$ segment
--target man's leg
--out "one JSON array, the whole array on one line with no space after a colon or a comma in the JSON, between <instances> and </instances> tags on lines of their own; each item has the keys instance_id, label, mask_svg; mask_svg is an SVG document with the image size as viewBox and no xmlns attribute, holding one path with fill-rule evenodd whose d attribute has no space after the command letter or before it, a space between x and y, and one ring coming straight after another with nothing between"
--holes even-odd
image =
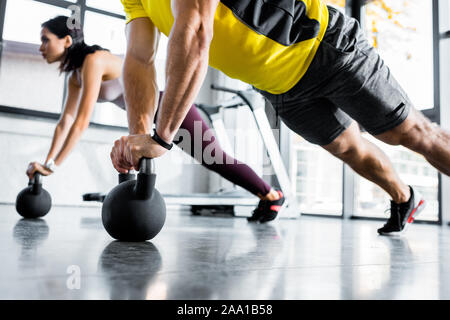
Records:
<instances>
[{"instance_id":1,"label":"man's leg","mask_svg":"<svg viewBox=\"0 0 450 320\"><path fill-rule=\"evenodd\" d=\"M395 171L389 158L376 146L361 136L359 128L354 121L347 129L330 144L322 146L323 148L349 165L352 169L365 178L373 182L382 188L392 197L391 206L391 213L390 217L383 227L377 230L379 234L386 235L393 235L402 233L414 220L420 211L424 208L425 202L419 192L413 188L404 184Z\"/></svg>"},{"instance_id":2,"label":"man's leg","mask_svg":"<svg viewBox=\"0 0 450 320\"><path fill-rule=\"evenodd\" d=\"M405 121L396 127L375 137L384 142L393 145L401 145L424 156L427 161L438 170L445 175L450 176L450 133L434 124L419 111L412 108L411 111Z\"/></svg>"},{"instance_id":3,"label":"man's leg","mask_svg":"<svg viewBox=\"0 0 450 320\"><path fill-rule=\"evenodd\" d=\"M271 100L272 104L278 109L280 117L289 128L310 142L320 146L349 165L352 169L363 177L375 183L387 192L391 197L391 215L386 224L377 231L381 234L392 234L401 233L414 219L424 206L424 202L418 191L404 183L396 173L390 160L378 147L362 137L357 123L350 118L348 113L344 113L334 102L326 98L317 98L305 100L285 96L280 104L275 100ZM407 115L405 108L395 108L398 116L393 119L384 114L393 114L391 110L378 112L375 108L365 108L365 113L369 113L369 116L359 117L364 120L376 117L384 121L388 120L388 125L394 127L403 122ZM359 96L355 95L352 101L357 103ZM357 116L364 114L360 111L352 113ZM368 100L360 99L362 103ZM383 122L381 127L387 127Z\"/></svg>"},{"instance_id":4,"label":"man's leg","mask_svg":"<svg viewBox=\"0 0 450 320\"><path fill-rule=\"evenodd\" d=\"M344 132L331 143L322 147L336 157L340 159L350 166L353 170L363 177L375 183L388 193L396 203L403 203L408 201L410 197L410 189L399 177L395 171L391 162L387 156L375 145L362 137L357 123L353 122Z\"/></svg>"},{"instance_id":5,"label":"man's leg","mask_svg":"<svg viewBox=\"0 0 450 320\"><path fill-rule=\"evenodd\" d=\"M393 200L398 203L406 202L410 197L410 191L408 186L400 180L387 156L376 146L362 137L357 123L328 99L322 98L306 100L299 100L295 98L285 97L280 105L275 101L270 101L278 110L282 121L292 130L311 143L318 145L346 163L357 173L378 185L390 195Z\"/></svg>"}]
</instances>

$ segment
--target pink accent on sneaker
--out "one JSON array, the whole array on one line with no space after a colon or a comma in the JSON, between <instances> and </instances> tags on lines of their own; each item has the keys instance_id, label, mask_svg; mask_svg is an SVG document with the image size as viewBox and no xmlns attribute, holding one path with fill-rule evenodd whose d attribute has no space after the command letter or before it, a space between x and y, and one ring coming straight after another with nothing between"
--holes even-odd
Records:
<instances>
[{"instance_id":1,"label":"pink accent on sneaker","mask_svg":"<svg viewBox=\"0 0 450 320\"><path fill-rule=\"evenodd\" d=\"M414 220L414 216L413 216L414 214L417 210L419 208L423 205L424 201L425 200L421 200L416 208L414 208L414 209L411 213L407 221L407 223L412 223Z\"/></svg>"}]
</instances>

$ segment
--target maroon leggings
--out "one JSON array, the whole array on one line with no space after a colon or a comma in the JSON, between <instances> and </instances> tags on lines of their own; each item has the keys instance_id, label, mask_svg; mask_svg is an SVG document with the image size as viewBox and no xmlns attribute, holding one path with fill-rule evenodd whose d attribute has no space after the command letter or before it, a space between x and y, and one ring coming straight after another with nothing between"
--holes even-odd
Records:
<instances>
[{"instance_id":1,"label":"maroon leggings","mask_svg":"<svg viewBox=\"0 0 450 320\"><path fill-rule=\"evenodd\" d=\"M195 133L194 127L199 127L201 122L201 137L210 129L201 116L195 105L192 105L180 127L180 128L188 131L191 138L191 143L184 144L182 139L178 139L184 135L179 132L174 142L182 148L187 153L197 160L206 168L215 172L235 184L240 186L255 195L266 196L270 191L271 187L265 182L247 165L233 158L222 150L216 138L211 131L207 134L211 137L210 141L205 141L201 138L201 156L199 150L196 150L194 141ZM213 156L214 160L204 158L205 154ZM162 93L160 93L160 100L161 102ZM208 147L207 152L204 149Z\"/></svg>"}]
</instances>

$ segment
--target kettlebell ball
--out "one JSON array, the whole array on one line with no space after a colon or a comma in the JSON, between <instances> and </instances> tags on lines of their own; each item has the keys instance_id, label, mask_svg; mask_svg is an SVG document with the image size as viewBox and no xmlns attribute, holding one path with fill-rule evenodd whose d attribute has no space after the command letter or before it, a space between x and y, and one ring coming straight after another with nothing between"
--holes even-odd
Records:
<instances>
[{"instance_id":1,"label":"kettlebell ball","mask_svg":"<svg viewBox=\"0 0 450 320\"><path fill-rule=\"evenodd\" d=\"M142 158L139 163L139 172L136 180L126 180L123 175L119 175L119 184L111 190L103 201L102 212L102 220L104 227L111 237L120 241L125 241L136 242L149 240L155 237L161 230L164 224L166 216L166 208L164 200L159 191L155 188L156 176L154 172L154 163L152 159Z\"/></svg>"},{"instance_id":2,"label":"kettlebell ball","mask_svg":"<svg viewBox=\"0 0 450 320\"><path fill-rule=\"evenodd\" d=\"M50 211L52 202L50 194L44 189L43 189L41 180L42 180L40 173L36 173L33 178L29 180L28 186L19 193L16 199L16 211L23 217L29 219L33 219L40 218L44 216Z\"/></svg>"}]
</instances>

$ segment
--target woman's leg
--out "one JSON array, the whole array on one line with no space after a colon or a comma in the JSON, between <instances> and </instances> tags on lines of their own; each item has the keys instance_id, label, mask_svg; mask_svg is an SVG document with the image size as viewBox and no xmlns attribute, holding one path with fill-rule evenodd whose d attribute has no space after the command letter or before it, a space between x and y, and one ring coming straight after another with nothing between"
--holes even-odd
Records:
<instances>
[{"instance_id":1,"label":"woman's leg","mask_svg":"<svg viewBox=\"0 0 450 320\"><path fill-rule=\"evenodd\" d=\"M205 133L210 129L201 116L195 105L193 105L182 123L180 128L188 131L191 139L190 144L182 149L200 162L204 167L217 173L226 179L240 186L262 199L267 197L270 198L272 197L277 198L278 194L247 165L235 159L222 150L216 138L211 131L206 134L210 140L204 142ZM201 155L199 150L195 150L196 144L193 139L201 139ZM198 145L200 145L200 141L197 141Z\"/></svg>"}]
</instances>

